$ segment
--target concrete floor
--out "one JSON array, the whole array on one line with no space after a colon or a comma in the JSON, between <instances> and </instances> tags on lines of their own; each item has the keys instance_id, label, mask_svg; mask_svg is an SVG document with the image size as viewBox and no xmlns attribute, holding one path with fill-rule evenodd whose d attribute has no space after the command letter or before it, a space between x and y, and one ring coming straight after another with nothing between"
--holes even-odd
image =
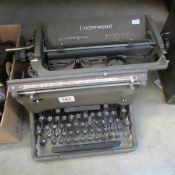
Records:
<instances>
[{"instance_id":1,"label":"concrete floor","mask_svg":"<svg viewBox=\"0 0 175 175\"><path fill-rule=\"evenodd\" d=\"M175 139L174 135L175 131L175 106L165 104L162 92L154 83L154 80L158 78L156 73L151 73L149 77L149 83L147 87L141 89L141 92L136 97L133 104L136 126L136 130L138 142L138 146L137 150L131 153L114 155L89 157L39 163L32 160L31 156L30 141L30 135L28 123L28 119L23 122L22 139L18 144L12 145L0 145L0 175L15 175L22 174L29 175L33 174L42 175L52 174L69 175L71 174L78 175L82 174L87 175L109 174L130 175L153 175L157 174L162 175L175 175ZM126 14L150 14L157 23L160 28L162 27L168 14L162 1L154 0L106 0L94 1L90 0L80 1L77 0L73 1L45 1L47 0L33 1L19 0L14 2L9 0L0 0L0 23L18 23L22 24L23 34L28 36L32 33L32 29L38 22L46 20L53 20L61 18L67 18L71 16L75 17L96 16L113 16L125 13Z\"/></svg>"}]
</instances>

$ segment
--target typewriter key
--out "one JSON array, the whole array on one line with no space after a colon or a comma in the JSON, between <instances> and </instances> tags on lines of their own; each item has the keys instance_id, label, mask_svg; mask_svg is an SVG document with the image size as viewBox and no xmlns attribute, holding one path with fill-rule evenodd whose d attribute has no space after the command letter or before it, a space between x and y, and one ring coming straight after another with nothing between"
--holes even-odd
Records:
<instances>
[{"instance_id":1,"label":"typewriter key","mask_svg":"<svg viewBox=\"0 0 175 175\"><path fill-rule=\"evenodd\" d=\"M104 125L107 123L105 122L107 121L103 120L100 122Z\"/></svg>"},{"instance_id":2,"label":"typewriter key","mask_svg":"<svg viewBox=\"0 0 175 175\"><path fill-rule=\"evenodd\" d=\"M53 119L52 116L48 116L47 119L48 122L52 122Z\"/></svg>"},{"instance_id":3,"label":"typewriter key","mask_svg":"<svg viewBox=\"0 0 175 175\"><path fill-rule=\"evenodd\" d=\"M71 128L72 124L70 123L68 123L66 124L67 128Z\"/></svg>"},{"instance_id":4,"label":"typewriter key","mask_svg":"<svg viewBox=\"0 0 175 175\"><path fill-rule=\"evenodd\" d=\"M87 134L87 130L83 130L83 133L86 134Z\"/></svg>"},{"instance_id":5,"label":"typewriter key","mask_svg":"<svg viewBox=\"0 0 175 175\"><path fill-rule=\"evenodd\" d=\"M118 132L116 132L115 135L116 138L119 138L120 137L120 133Z\"/></svg>"},{"instance_id":6,"label":"typewriter key","mask_svg":"<svg viewBox=\"0 0 175 175\"><path fill-rule=\"evenodd\" d=\"M102 116L102 112L97 112L97 117L101 118Z\"/></svg>"},{"instance_id":7,"label":"typewriter key","mask_svg":"<svg viewBox=\"0 0 175 175\"><path fill-rule=\"evenodd\" d=\"M45 146L46 144L46 139L45 138L41 138L40 143L41 146Z\"/></svg>"},{"instance_id":8,"label":"typewriter key","mask_svg":"<svg viewBox=\"0 0 175 175\"><path fill-rule=\"evenodd\" d=\"M84 137L81 137L81 142L84 142L85 141Z\"/></svg>"},{"instance_id":9,"label":"typewriter key","mask_svg":"<svg viewBox=\"0 0 175 175\"><path fill-rule=\"evenodd\" d=\"M111 115L114 116L118 115L117 114L117 112L113 110L112 112L111 110Z\"/></svg>"},{"instance_id":10,"label":"typewriter key","mask_svg":"<svg viewBox=\"0 0 175 175\"><path fill-rule=\"evenodd\" d=\"M129 126L130 124L129 118L127 116L124 121L126 126Z\"/></svg>"},{"instance_id":11,"label":"typewriter key","mask_svg":"<svg viewBox=\"0 0 175 175\"><path fill-rule=\"evenodd\" d=\"M60 120L60 116L56 115L54 118L55 122L59 122Z\"/></svg>"},{"instance_id":12,"label":"typewriter key","mask_svg":"<svg viewBox=\"0 0 175 175\"><path fill-rule=\"evenodd\" d=\"M47 132L51 130L49 129L51 129L49 125L45 125L44 130Z\"/></svg>"},{"instance_id":13,"label":"typewriter key","mask_svg":"<svg viewBox=\"0 0 175 175\"><path fill-rule=\"evenodd\" d=\"M75 121L74 123L74 127L78 127L79 123Z\"/></svg>"},{"instance_id":14,"label":"typewriter key","mask_svg":"<svg viewBox=\"0 0 175 175\"><path fill-rule=\"evenodd\" d=\"M92 141L93 139L90 135L88 138L88 141Z\"/></svg>"},{"instance_id":15,"label":"typewriter key","mask_svg":"<svg viewBox=\"0 0 175 175\"><path fill-rule=\"evenodd\" d=\"M57 114L58 114L62 111L60 109L56 109L55 112Z\"/></svg>"},{"instance_id":16,"label":"typewriter key","mask_svg":"<svg viewBox=\"0 0 175 175\"><path fill-rule=\"evenodd\" d=\"M88 113L84 112L83 115L83 119L87 119L89 117Z\"/></svg>"},{"instance_id":17,"label":"typewriter key","mask_svg":"<svg viewBox=\"0 0 175 175\"><path fill-rule=\"evenodd\" d=\"M109 115L110 115L108 111L104 111L104 113L103 111L104 117L109 117Z\"/></svg>"},{"instance_id":18,"label":"typewriter key","mask_svg":"<svg viewBox=\"0 0 175 175\"><path fill-rule=\"evenodd\" d=\"M76 130L76 134L79 135L81 131L80 130Z\"/></svg>"},{"instance_id":19,"label":"typewriter key","mask_svg":"<svg viewBox=\"0 0 175 175\"><path fill-rule=\"evenodd\" d=\"M104 104L103 107L104 109L108 109L109 107L109 105L108 104Z\"/></svg>"},{"instance_id":20,"label":"typewriter key","mask_svg":"<svg viewBox=\"0 0 175 175\"><path fill-rule=\"evenodd\" d=\"M61 138L59 141L60 144L63 144L64 140Z\"/></svg>"},{"instance_id":21,"label":"typewriter key","mask_svg":"<svg viewBox=\"0 0 175 175\"><path fill-rule=\"evenodd\" d=\"M53 127L52 128L55 130L57 129L57 125L55 124L51 126Z\"/></svg>"},{"instance_id":22,"label":"typewriter key","mask_svg":"<svg viewBox=\"0 0 175 175\"><path fill-rule=\"evenodd\" d=\"M61 119L61 120L65 122L67 120L67 116L65 115L63 115Z\"/></svg>"},{"instance_id":23,"label":"typewriter key","mask_svg":"<svg viewBox=\"0 0 175 175\"><path fill-rule=\"evenodd\" d=\"M69 122L73 121L74 119L74 115L72 114L71 113L68 117Z\"/></svg>"},{"instance_id":24,"label":"typewriter key","mask_svg":"<svg viewBox=\"0 0 175 175\"><path fill-rule=\"evenodd\" d=\"M94 118L96 116L94 112L91 112L90 115L91 118Z\"/></svg>"},{"instance_id":25,"label":"typewriter key","mask_svg":"<svg viewBox=\"0 0 175 175\"><path fill-rule=\"evenodd\" d=\"M52 136L52 133L48 133L47 136L49 138L53 137Z\"/></svg>"},{"instance_id":26,"label":"typewriter key","mask_svg":"<svg viewBox=\"0 0 175 175\"><path fill-rule=\"evenodd\" d=\"M39 116L39 121L42 122L45 120L45 117L42 115Z\"/></svg>"},{"instance_id":27,"label":"typewriter key","mask_svg":"<svg viewBox=\"0 0 175 175\"><path fill-rule=\"evenodd\" d=\"M66 136L66 132L63 132L61 133L64 138Z\"/></svg>"},{"instance_id":28,"label":"typewriter key","mask_svg":"<svg viewBox=\"0 0 175 175\"><path fill-rule=\"evenodd\" d=\"M54 146L57 142L57 141L56 137L53 137L51 140L51 142Z\"/></svg>"},{"instance_id":29,"label":"typewriter key","mask_svg":"<svg viewBox=\"0 0 175 175\"><path fill-rule=\"evenodd\" d=\"M71 129L69 132L70 137L71 136L73 135L73 131Z\"/></svg>"},{"instance_id":30,"label":"typewriter key","mask_svg":"<svg viewBox=\"0 0 175 175\"><path fill-rule=\"evenodd\" d=\"M81 114L79 113L77 114L76 115L76 119L80 119L81 118Z\"/></svg>"},{"instance_id":31,"label":"typewriter key","mask_svg":"<svg viewBox=\"0 0 175 175\"><path fill-rule=\"evenodd\" d=\"M42 133L41 127L40 129L39 127L36 131L36 135L41 135Z\"/></svg>"},{"instance_id":32,"label":"typewriter key","mask_svg":"<svg viewBox=\"0 0 175 175\"><path fill-rule=\"evenodd\" d=\"M95 137L95 140L99 140L99 136L97 134Z\"/></svg>"},{"instance_id":33,"label":"typewriter key","mask_svg":"<svg viewBox=\"0 0 175 175\"><path fill-rule=\"evenodd\" d=\"M69 138L68 139L67 137L66 142L68 145L71 141L71 139Z\"/></svg>"}]
</instances>

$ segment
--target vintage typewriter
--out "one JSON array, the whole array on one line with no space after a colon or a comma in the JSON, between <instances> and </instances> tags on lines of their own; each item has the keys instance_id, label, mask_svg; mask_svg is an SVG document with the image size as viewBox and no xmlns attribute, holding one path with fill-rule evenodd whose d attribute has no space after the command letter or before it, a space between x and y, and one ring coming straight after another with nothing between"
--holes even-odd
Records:
<instances>
[{"instance_id":1,"label":"vintage typewriter","mask_svg":"<svg viewBox=\"0 0 175 175\"><path fill-rule=\"evenodd\" d=\"M147 82L147 73L152 70L165 69L168 64L164 54L166 53L161 35L155 25L150 16L123 16L116 17L85 19L71 19L61 20L57 23L53 24L45 23L38 27L33 38L27 46L23 48L16 48L10 50L21 50L21 55L26 55L20 60L17 56L13 66L14 75L13 79L8 82L13 97L29 111L32 137L32 155L35 160L46 160L105 153L114 153L131 151L135 149L137 145L134 126L134 120L132 110L132 101L135 94L140 86L145 86Z\"/></svg>"}]
</instances>

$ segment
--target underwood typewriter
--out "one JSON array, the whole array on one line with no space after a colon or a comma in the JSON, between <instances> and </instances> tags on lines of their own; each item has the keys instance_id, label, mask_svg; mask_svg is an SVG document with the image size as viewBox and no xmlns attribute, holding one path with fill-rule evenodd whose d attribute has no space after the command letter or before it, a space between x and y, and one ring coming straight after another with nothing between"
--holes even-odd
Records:
<instances>
[{"instance_id":1,"label":"underwood typewriter","mask_svg":"<svg viewBox=\"0 0 175 175\"><path fill-rule=\"evenodd\" d=\"M165 50L163 41L161 36L150 16L122 16L104 18L60 20L59 23L51 24L45 23L38 27L30 44L23 48L17 48L13 50L23 50L25 61L20 61L17 57L13 67L14 75L13 79L8 82L13 97L29 111L32 137L32 155L35 160L47 160L96 154L126 152L134 150L137 144L134 126L134 119L132 111L132 101L139 87L147 85L147 72L149 71L167 68L168 62L165 57Z\"/></svg>"}]
</instances>

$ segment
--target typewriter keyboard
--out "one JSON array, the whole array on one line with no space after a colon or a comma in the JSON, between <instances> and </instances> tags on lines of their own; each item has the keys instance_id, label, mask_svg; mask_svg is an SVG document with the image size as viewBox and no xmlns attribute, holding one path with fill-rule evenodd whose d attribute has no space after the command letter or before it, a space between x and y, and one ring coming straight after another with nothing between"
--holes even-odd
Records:
<instances>
[{"instance_id":1,"label":"typewriter keyboard","mask_svg":"<svg viewBox=\"0 0 175 175\"><path fill-rule=\"evenodd\" d=\"M132 147L132 123L130 117L129 110L129 106L113 105L106 104L102 105L84 106L80 107L59 109L45 111L41 113L34 115L35 123L35 132L37 149L40 154L44 153L48 151L52 154L58 154L74 152L81 151L94 150L114 148L125 148Z\"/></svg>"}]
</instances>

